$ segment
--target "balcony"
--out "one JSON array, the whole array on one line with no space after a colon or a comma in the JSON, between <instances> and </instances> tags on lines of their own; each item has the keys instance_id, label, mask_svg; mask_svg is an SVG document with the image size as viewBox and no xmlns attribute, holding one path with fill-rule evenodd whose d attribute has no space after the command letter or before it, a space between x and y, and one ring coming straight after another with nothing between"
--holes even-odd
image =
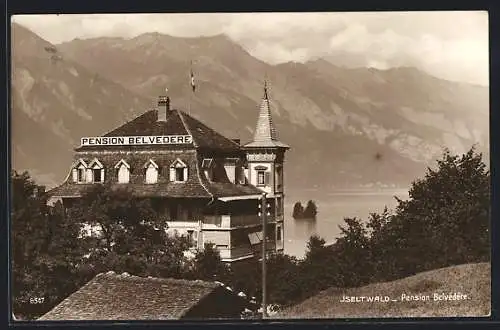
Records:
<instances>
[{"instance_id":1,"label":"balcony","mask_svg":"<svg viewBox=\"0 0 500 330\"><path fill-rule=\"evenodd\" d=\"M261 225L262 219L257 215L216 215L214 216L205 216L203 224L203 229L228 229L241 227ZM268 216L267 221L269 223L274 222L275 218L272 216Z\"/></svg>"},{"instance_id":2,"label":"balcony","mask_svg":"<svg viewBox=\"0 0 500 330\"><path fill-rule=\"evenodd\" d=\"M241 259L253 257L255 256L260 257L262 251L261 244L257 244L252 246L248 245L240 246L229 248L223 248L219 247L217 248L223 261L229 261L237 259ZM276 246L275 242L266 242L266 251L271 252L276 250Z\"/></svg>"},{"instance_id":3,"label":"balcony","mask_svg":"<svg viewBox=\"0 0 500 330\"><path fill-rule=\"evenodd\" d=\"M220 255L221 259L225 261L227 260L231 260L248 257L248 258L253 257L253 252L250 246L239 246L241 247L225 248L218 248Z\"/></svg>"}]
</instances>

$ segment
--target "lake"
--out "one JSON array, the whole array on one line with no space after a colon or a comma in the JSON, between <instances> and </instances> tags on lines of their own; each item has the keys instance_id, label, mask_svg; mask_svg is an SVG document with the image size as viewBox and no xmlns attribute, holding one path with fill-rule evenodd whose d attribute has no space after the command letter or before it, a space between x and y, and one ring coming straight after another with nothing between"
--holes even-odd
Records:
<instances>
[{"instance_id":1,"label":"lake","mask_svg":"<svg viewBox=\"0 0 500 330\"><path fill-rule=\"evenodd\" d=\"M314 190L306 191L289 191L285 197L285 244L284 253L301 258L305 255L306 244L310 236L316 234L323 238L327 243L334 242L336 238L340 235L339 225L345 224L343 220L346 217L358 217L366 221L370 213L383 211L385 205L390 209L394 209L397 204L394 195L403 200L408 198L408 191L399 189L401 190L352 190L334 191L327 193L320 193ZM309 223L305 221L296 221L292 216L293 207L296 202L300 201L304 207L310 199L314 201L318 210L317 219L315 223Z\"/></svg>"}]
</instances>

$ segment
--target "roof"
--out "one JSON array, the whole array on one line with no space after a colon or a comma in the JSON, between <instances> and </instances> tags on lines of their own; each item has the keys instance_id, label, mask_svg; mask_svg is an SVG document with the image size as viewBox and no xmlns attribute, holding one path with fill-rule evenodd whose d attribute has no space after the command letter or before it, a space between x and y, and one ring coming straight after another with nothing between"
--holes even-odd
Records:
<instances>
[{"instance_id":1,"label":"roof","mask_svg":"<svg viewBox=\"0 0 500 330\"><path fill-rule=\"evenodd\" d=\"M251 184L234 184L230 182L210 182L200 170L203 159L197 155L196 151L184 151L183 153L173 152L167 152L151 154L117 153L99 154L99 160L106 169L115 169L116 164L125 161L129 166L131 171L129 184L112 183L111 187L115 189L127 187L136 197L158 197L181 198L201 198L241 196L261 194L261 190ZM48 197L79 197L95 184L72 183L70 175L63 184L47 192ZM179 160L188 165L190 169L187 181L182 183L170 182L167 175L170 166ZM157 184L145 184L143 169L145 164L151 160L161 169ZM94 154L86 155L77 154L77 159L87 163L94 158ZM110 176L105 173L105 177L108 181Z\"/></svg>"},{"instance_id":2,"label":"roof","mask_svg":"<svg viewBox=\"0 0 500 330\"><path fill-rule=\"evenodd\" d=\"M254 135L253 141L245 145L245 147L254 147L258 148L265 147L272 147L289 148L289 146L283 143L278 140L276 130L272 118L271 113L270 104L267 91L267 85L264 88L264 96L261 103L259 115L256 128Z\"/></svg>"},{"instance_id":3,"label":"roof","mask_svg":"<svg viewBox=\"0 0 500 330\"><path fill-rule=\"evenodd\" d=\"M113 183L112 187L119 188L128 187L136 197L142 197L154 196L163 197L181 197L210 198L213 196L202 183L200 177L202 177L197 165L198 159L195 150L186 150L181 153L168 151L160 153L131 153L115 152L98 155L100 161L106 169L114 169L116 165L123 160L130 166L130 183L125 184ZM75 197L81 196L85 190L94 184L80 184L72 182L70 175L63 184L47 192L48 196ZM191 169L186 182L180 183L170 182L167 175L169 168L178 158ZM144 165L152 161L159 167L160 173L157 184L146 184L144 181ZM87 162L97 156L94 154L78 154L74 156ZM105 179L108 183L112 176L105 172Z\"/></svg>"},{"instance_id":4,"label":"roof","mask_svg":"<svg viewBox=\"0 0 500 330\"><path fill-rule=\"evenodd\" d=\"M252 185L238 185L230 183L223 183L215 182L206 184L207 191L201 185L195 187L184 184L174 183L169 182L160 184L130 183L125 185L117 183L111 185L112 189L128 188L136 197L195 198L225 197L242 196L247 196L262 194L262 190ZM61 185L47 192L47 196L60 197L81 197L84 192L95 185L91 183L85 184L74 184L70 182L66 182Z\"/></svg>"},{"instance_id":5,"label":"roof","mask_svg":"<svg viewBox=\"0 0 500 330\"><path fill-rule=\"evenodd\" d=\"M85 151L100 150L104 148L107 150L118 150L155 149L192 148L194 147L198 149L203 148L231 152L236 152L241 150L240 145L231 139L227 138L201 122L180 110L173 109L168 112L167 121L158 121L158 110L151 110L115 129L103 135L103 137L124 136L152 136L175 135L191 135L194 143L186 145L145 145L135 146L131 145L125 146L120 145L94 146L81 146L75 149L75 151Z\"/></svg>"},{"instance_id":6,"label":"roof","mask_svg":"<svg viewBox=\"0 0 500 330\"><path fill-rule=\"evenodd\" d=\"M243 185L230 183L214 182L209 182L206 186L215 197L230 197L235 196L256 195L260 195L264 192L262 190L250 184Z\"/></svg>"},{"instance_id":7,"label":"roof","mask_svg":"<svg viewBox=\"0 0 500 330\"><path fill-rule=\"evenodd\" d=\"M130 275L126 273L119 275L111 271L99 274L77 291L68 297L38 320L156 320L179 319L184 316L204 298L219 289L225 289L215 282L180 280L182 279L147 278Z\"/></svg>"}]
</instances>

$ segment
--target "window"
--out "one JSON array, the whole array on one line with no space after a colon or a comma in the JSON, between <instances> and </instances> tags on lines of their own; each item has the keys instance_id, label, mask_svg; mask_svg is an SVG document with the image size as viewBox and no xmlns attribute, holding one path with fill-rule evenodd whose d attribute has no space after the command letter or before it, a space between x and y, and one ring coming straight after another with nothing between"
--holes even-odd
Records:
<instances>
[{"instance_id":1,"label":"window","mask_svg":"<svg viewBox=\"0 0 500 330\"><path fill-rule=\"evenodd\" d=\"M235 174L236 182L240 184L245 184L244 172L242 166L236 166L235 170Z\"/></svg>"},{"instance_id":2,"label":"window","mask_svg":"<svg viewBox=\"0 0 500 330\"><path fill-rule=\"evenodd\" d=\"M283 214L282 209L283 208L282 199L281 197L277 197L276 200L276 207L277 215L281 215Z\"/></svg>"},{"instance_id":3,"label":"window","mask_svg":"<svg viewBox=\"0 0 500 330\"><path fill-rule=\"evenodd\" d=\"M79 182L80 183L85 181L85 168L81 167L77 169L77 182Z\"/></svg>"},{"instance_id":4,"label":"window","mask_svg":"<svg viewBox=\"0 0 500 330\"><path fill-rule=\"evenodd\" d=\"M158 179L158 166L154 161L150 159L144 166L145 168L145 182L148 184L152 184L157 183Z\"/></svg>"},{"instance_id":5,"label":"window","mask_svg":"<svg viewBox=\"0 0 500 330\"><path fill-rule=\"evenodd\" d=\"M213 179L213 172L214 162L212 158L204 158L202 162L202 168L206 177L209 181L212 181Z\"/></svg>"},{"instance_id":6,"label":"window","mask_svg":"<svg viewBox=\"0 0 500 330\"><path fill-rule=\"evenodd\" d=\"M261 170L259 171L257 171L257 185L265 185L265 171Z\"/></svg>"},{"instance_id":7,"label":"window","mask_svg":"<svg viewBox=\"0 0 500 330\"><path fill-rule=\"evenodd\" d=\"M213 163L213 159L211 158L207 158L203 159L202 163L202 167L203 169L207 169L211 168Z\"/></svg>"},{"instance_id":8,"label":"window","mask_svg":"<svg viewBox=\"0 0 500 330\"><path fill-rule=\"evenodd\" d=\"M130 167L123 159L119 161L115 166L118 170L118 183L129 183L130 179Z\"/></svg>"},{"instance_id":9,"label":"window","mask_svg":"<svg viewBox=\"0 0 500 330\"><path fill-rule=\"evenodd\" d=\"M184 176L184 168L176 168L175 171L175 181L185 181Z\"/></svg>"},{"instance_id":10,"label":"window","mask_svg":"<svg viewBox=\"0 0 500 330\"><path fill-rule=\"evenodd\" d=\"M78 161L73 164L72 172L73 178L73 182L78 183L85 183L86 181L86 176L87 164L81 159L78 160Z\"/></svg>"},{"instance_id":11,"label":"window","mask_svg":"<svg viewBox=\"0 0 500 330\"><path fill-rule=\"evenodd\" d=\"M96 182L102 182L101 169L93 169L93 181Z\"/></svg>"},{"instance_id":12,"label":"window","mask_svg":"<svg viewBox=\"0 0 500 330\"><path fill-rule=\"evenodd\" d=\"M103 183L104 181L104 167L101 162L97 159L94 159L89 165L90 170L91 168L92 182L97 183Z\"/></svg>"},{"instance_id":13,"label":"window","mask_svg":"<svg viewBox=\"0 0 500 330\"><path fill-rule=\"evenodd\" d=\"M281 166L277 166L276 169L276 190L281 190L282 188L282 168Z\"/></svg>"},{"instance_id":14,"label":"window","mask_svg":"<svg viewBox=\"0 0 500 330\"><path fill-rule=\"evenodd\" d=\"M179 159L177 159L171 164L170 169L170 181L173 182L186 182L188 178L188 170L187 166L184 162Z\"/></svg>"},{"instance_id":15,"label":"window","mask_svg":"<svg viewBox=\"0 0 500 330\"><path fill-rule=\"evenodd\" d=\"M255 168L257 175L257 186L261 186L268 185L270 180L269 178L270 172L266 171L269 169L265 166L259 165L260 166L256 166Z\"/></svg>"}]
</instances>

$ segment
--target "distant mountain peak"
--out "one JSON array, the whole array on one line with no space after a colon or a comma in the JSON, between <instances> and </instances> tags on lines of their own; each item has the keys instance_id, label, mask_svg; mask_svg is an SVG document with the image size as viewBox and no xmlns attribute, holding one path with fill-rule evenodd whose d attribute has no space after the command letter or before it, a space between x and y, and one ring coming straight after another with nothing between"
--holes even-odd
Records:
<instances>
[{"instance_id":1,"label":"distant mountain peak","mask_svg":"<svg viewBox=\"0 0 500 330\"><path fill-rule=\"evenodd\" d=\"M425 169L426 162L445 145L464 148L473 141L487 145L488 117L488 90L437 79L416 68L400 67L386 70L368 69L366 58L338 52L332 57L317 58L305 63L293 62L271 65L255 58L225 34L188 38L176 37L158 32L148 32L132 38L101 37L58 44L56 50L68 60L56 66L44 58L32 58L32 54L43 54L50 59L51 44L42 42L28 30L14 28L27 36L17 46L35 45L24 57L13 56L16 63L13 82L17 95L14 104L19 110L18 122L25 127L32 114L40 121L31 120L31 131L38 129L54 138L35 146L17 129L18 162L19 167L38 166L40 171L61 176L67 175L67 168L53 169L52 161L40 166L36 152L42 156L49 152L62 159L71 159L66 146L53 147L61 134L67 135L63 142L78 139L84 134L98 134L97 130L104 131L151 106L151 99L168 86L174 105L188 110L192 116L205 122L227 136L237 136L244 140L250 140L255 126L262 79L267 76L271 85L273 119L281 139L291 146L288 169L291 184L298 186L314 185L338 186L377 181L404 184ZM189 83L189 66L192 59L197 86L196 95L192 93ZM384 154L384 161L373 162L374 150ZM92 118L92 122L83 125L82 118ZM315 169L304 176L304 167Z\"/></svg>"}]
</instances>

